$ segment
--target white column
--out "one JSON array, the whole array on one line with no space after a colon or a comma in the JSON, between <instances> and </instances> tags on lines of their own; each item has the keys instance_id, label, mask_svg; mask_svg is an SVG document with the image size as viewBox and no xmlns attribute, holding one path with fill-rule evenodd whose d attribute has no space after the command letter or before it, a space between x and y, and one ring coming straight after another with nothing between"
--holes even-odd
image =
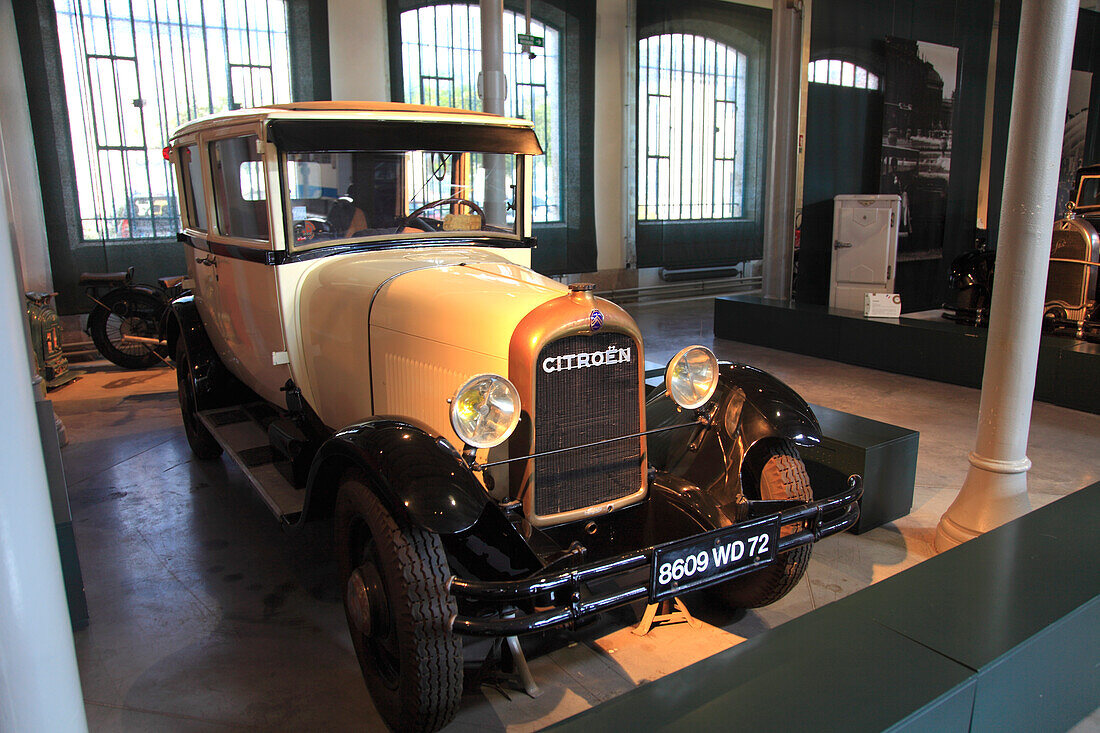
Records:
<instances>
[{"instance_id":1,"label":"white column","mask_svg":"<svg viewBox=\"0 0 1100 733\"><path fill-rule=\"evenodd\" d=\"M1051 0L1047 2L1024 2L1022 7L998 246L976 444L969 456L970 468L959 495L938 523L935 548L941 552L1029 511L1026 474L1031 465L1026 452L1037 364L1065 114L1079 0Z\"/></svg>"},{"instance_id":2,"label":"white column","mask_svg":"<svg viewBox=\"0 0 1100 733\"><path fill-rule=\"evenodd\" d=\"M480 0L482 73L481 78L481 91L483 112L502 115L505 109L506 86L503 59L503 0ZM505 217L505 172L499 156L489 155L485 157L486 175L486 191L485 210L487 222L503 224Z\"/></svg>"},{"instance_id":3,"label":"white column","mask_svg":"<svg viewBox=\"0 0 1100 733\"><path fill-rule=\"evenodd\" d=\"M763 251L763 295L770 298L789 299L791 291L797 163L798 106L801 69L802 26L801 11L788 6L796 4L789 0L774 0L772 12L771 69L769 84L769 119Z\"/></svg>"},{"instance_id":4,"label":"white column","mask_svg":"<svg viewBox=\"0 0 1100 733\"><path fill-rule=\"evenodd\" d=\"M388 34L386 0L328 0L328 16L331 91L333 100L390 101L390 90Z\"/></svg>"},{"instance_id":5,"label":"white column","mask_svg":"<svg viewBox=\"0 0 1100 733\"><path fill-rule=\"evenodd\" d=\"M634 76L628 65L635 40L633 36L633 0L598 0L595 57L595 97L597 101L594 112L594 183L596 218L597 269L621 269L628 264L626 241L632 234L626 196L627 182L633 150L627 142L627 125L634 126L633 110L628 107L628 100L633 99Z\"/></svg>"},{"instance_id":6,"label":"white column","mask_svg":"<svg viewBox=\"0 0 1100 733\"><path fill-rule=\"evenodd\" d=\"M0 465L5 473L0 485L0 731L87 731L87 727L62 576L57 541L31 384L31 373L23 325L23 296L18 291L5 197L0 194L0 371L6 382L0 393ZM0 189L4 188L4 176L0 174Z\"/></svg>"},{"instance_id":7,"label":"white column","mask_svg":"<svg viewBox=\"0 0 1100 733\"><path fill-rule=\"evenodd\" d=\"M49 292L53 290L53 284L33 136L19 46L11 0L0 0L0 117L0 162L7 171L8 181L5 198L0 204L8 205L9 223L19 259L23 284L26 290ZM9 181L17 181L18 185L12 186Z\"/></svg>"}]
</instances>

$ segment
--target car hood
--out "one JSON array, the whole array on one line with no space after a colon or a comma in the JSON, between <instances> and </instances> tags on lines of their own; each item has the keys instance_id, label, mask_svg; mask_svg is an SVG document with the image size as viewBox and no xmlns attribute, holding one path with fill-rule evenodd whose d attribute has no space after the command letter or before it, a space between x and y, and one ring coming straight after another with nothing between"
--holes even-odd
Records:
<instances>
[{"instance_id":1,"label":"car hood","mask_svg":"<svg viewBox=\"0 0 1100 733\"><path fill-rule=\"evenodd\" d=\"M444 344L452 344L493 357L506 359L512 334L519 322L533 309L568 292L567 286L511 263L503 261L468 261L428 265L409 270L388 280L379 287L370 310L371 330L384 329Z\"/></svg>"},{"instance_id":2,"label":"car hood","mask_svg":"<svg viewBox=\"0 0 1100 733\"><path fill-rule=\"evenodd\" d=\"M353 253L288 266L285 286L295 292L285 301L295 305L284 317L297 325L299 341L291 360L295 382L325 424L336 429L375 415L399 415L419 419L443 434L450 432L445 400L468 376L488 372L507 374L509 343L517 324L533 309L568 292L568 287L505 259L495 251L473 247L446 247Z\"/></svg>"}]
</instances>

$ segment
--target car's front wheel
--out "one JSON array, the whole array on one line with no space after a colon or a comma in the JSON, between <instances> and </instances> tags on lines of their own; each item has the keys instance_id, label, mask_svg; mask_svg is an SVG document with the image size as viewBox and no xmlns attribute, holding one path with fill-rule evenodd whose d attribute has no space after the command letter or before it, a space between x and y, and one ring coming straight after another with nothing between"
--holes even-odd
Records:
<instances>
[{"instance_id":1,"label":"car's front wheel","mask_svg":"<svg viewBox=\"0 0 1100 733\"><path fill-rule=\"evenodd\" d=\"M363 475L355 470L343 477L338 490L335 515L335 544L348 624L362 673L375 705L388 725L395 730L432 731L445 726L456 714L462 695L462 646L448 625L456 612L456 604L446 589L450 571L439 535L410 526L392 515L369 487Z\"/></svg>"},{"instance_id":2,"label":"car's front wheel","mask_svg":"<svg viewBox=\"0 0 1100 733\"><path fill-rule=\"evenodd\" d=\"M775 563L763 569L716 586L710 591L731 606L737 608L756 608L774 603L791 591L801 579L808 565L813 545L804 545L780 555ZM812 501L812 494L808 475L794 443L785 440L771 442L755 454L749 453L749 476L756 479L760 499L767 500L785 500ZM784 534L795 530L783 529Z\"/></svg>"}]
</instances>

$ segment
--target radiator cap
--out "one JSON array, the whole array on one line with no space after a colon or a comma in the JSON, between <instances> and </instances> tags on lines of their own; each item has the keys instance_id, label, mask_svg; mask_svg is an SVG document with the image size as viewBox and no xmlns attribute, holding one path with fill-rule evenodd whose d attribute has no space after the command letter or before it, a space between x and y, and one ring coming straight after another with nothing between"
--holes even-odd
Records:
<instances>
[{"instance_id":1,"label":"radiator cap","mask_svg":"<svg viewBox=\"0 0 1100 733\"><path fill-rule=\"evenodd\" d=\"M595 288L595 283L580 282L568 284L570 298L574 303L588 307L593 307L595 303L592 292Z\"/></svg>"}]
</instances>

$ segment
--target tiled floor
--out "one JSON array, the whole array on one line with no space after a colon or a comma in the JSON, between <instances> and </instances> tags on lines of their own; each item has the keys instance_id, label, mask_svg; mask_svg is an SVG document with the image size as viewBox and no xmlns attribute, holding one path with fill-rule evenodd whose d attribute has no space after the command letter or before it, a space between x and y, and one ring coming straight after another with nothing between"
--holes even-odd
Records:
<instances>
[{"instance_id":1,"label":"tiled floor","mask_svg":"<svg viewBox=\"0 0 1100 733\"><path fill-rule=\"evenodd\" d=\"M300 533L282 531L238 470L223 459L207 463L193 459L184 438L176 404L174 374L167 368L128 373L103 362L92 364L83 380L50 395L72 441L63 452L91 616L90 626L75 635L89 722L94 730L363 730L381 726L361 681L344 622L331 554L331 526L321 522ZM544 693L536 699L486 686L467 692L452 730L527 730L539 728L736 643L928 558L936 523L963 481L976 426L978 391L719 340L713 338L711 299L631 308L647 338L647 358L661 363L688 342L712 345L720 357L757 365L781 377L810 401L921 431L914 510L907 518L864 534L833 537L817 545L807 576L787 598L765 609L736 615L691 598L692 609L707 623L698 632L682 624L659 628L643 639L630 633L633 611L621 610L576 633L563 632L528 641L532 669ZM1100 479L1100 416L1035 403L1028 454L1035 465L1028 479L1035 507ZM1100 731L1100 718L1095 714L1079 728Z\"/></svg>"}]
</instances>

